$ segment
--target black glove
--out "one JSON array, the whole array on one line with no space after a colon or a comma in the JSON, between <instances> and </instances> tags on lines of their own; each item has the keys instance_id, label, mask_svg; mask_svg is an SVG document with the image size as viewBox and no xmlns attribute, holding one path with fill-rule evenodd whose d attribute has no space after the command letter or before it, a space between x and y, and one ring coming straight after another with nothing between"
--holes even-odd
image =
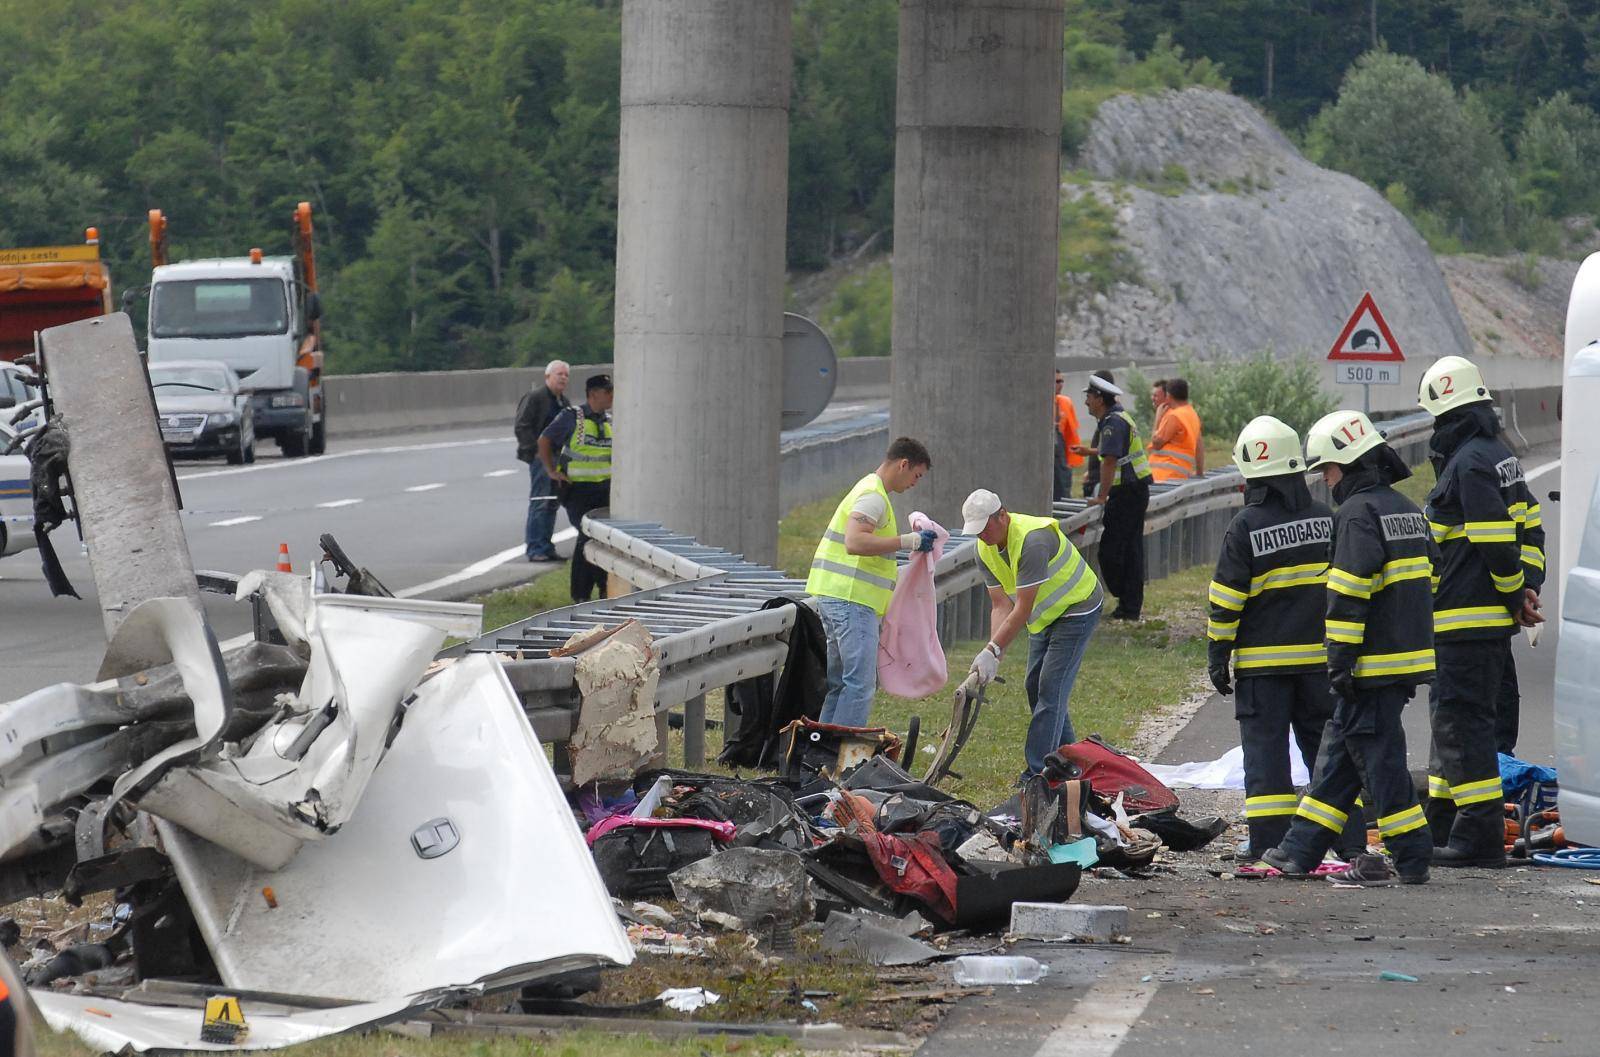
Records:
<instances>
[{"instance_id":1,"label":"black glove","mask_svg":"<svg viewBox=\"0 0 1600 1057\"><path fill-rule=\"evenodd\" d=\"M1354 699L1355 693L1354 674L1349 670L1338 670L1331 673L1330 682L1333 691L1341 698L1348 701Z\"/></svg>"},{"instance_id":2,"label":"black glove","mask_svg":"<svg viewBox=\"0 0 1600 1057\"><path fill-rule=\"evenodd\" d=\"M1229 668L1226 661L1211 664L1208 668L1208 674L1213 685L1218 693L1223 696L1230 696L1233 690Z\"/></svg>"}]
</instances>

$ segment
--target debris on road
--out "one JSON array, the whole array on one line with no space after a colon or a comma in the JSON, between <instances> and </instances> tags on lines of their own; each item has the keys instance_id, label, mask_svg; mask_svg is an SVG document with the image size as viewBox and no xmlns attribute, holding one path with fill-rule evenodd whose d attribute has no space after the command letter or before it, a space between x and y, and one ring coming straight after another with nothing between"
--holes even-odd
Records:
<instances>
[{"instance_id":1,"label":"debris on road","mask_svg":"<svg viewBox=\"0 0 1600 1057\"><path fill-rule=\"evenodd\" d=\"M574 636L559 653L577 658L575 680L583 701L569 746L572 758L574 783L581 787L602 779L631 779L637 771L662 751L655 715L655 696L659 673L649 631L635 620L612 629L598 628Z\"/></svg>"}]
</instances>

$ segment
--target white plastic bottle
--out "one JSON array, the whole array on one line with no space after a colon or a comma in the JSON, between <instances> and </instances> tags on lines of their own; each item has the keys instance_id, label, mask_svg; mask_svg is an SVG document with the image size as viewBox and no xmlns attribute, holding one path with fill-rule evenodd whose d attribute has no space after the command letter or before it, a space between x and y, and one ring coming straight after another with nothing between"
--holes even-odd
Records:
<instances>
[{"instance_id":1,"label":"white plastic bottle","mask_svg":"<svg viewBox=\"0 0 1600 1057\"><path fill-rule=\"evenodd\" d=\"M953 963L954 982L963 986L994 985L1022 985L1035 983L1047 973L1048 967L1032 957L1022 956L980 956L975 955L957 957Z\"/></svg>"}]
</instances>

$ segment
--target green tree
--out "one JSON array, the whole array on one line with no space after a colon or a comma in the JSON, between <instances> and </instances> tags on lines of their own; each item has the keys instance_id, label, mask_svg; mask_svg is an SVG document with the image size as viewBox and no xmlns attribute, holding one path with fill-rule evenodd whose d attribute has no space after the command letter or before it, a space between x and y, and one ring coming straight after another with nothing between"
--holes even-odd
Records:
<instances>
[{"instance_id":1,"label":"green tree","mask_svg":"<svg viewBox=\"0 0 1600 1057\"><path fill-rule=\"evenodd\" d=\"M1594 208L1600 192L1600 117L1588 107L1573 101L1567 92L1559 92L1533 109L1516 141L1517 182L1522 202L1532 213L1549 216L1564 216Z\"/></svg>"}]
</instances>

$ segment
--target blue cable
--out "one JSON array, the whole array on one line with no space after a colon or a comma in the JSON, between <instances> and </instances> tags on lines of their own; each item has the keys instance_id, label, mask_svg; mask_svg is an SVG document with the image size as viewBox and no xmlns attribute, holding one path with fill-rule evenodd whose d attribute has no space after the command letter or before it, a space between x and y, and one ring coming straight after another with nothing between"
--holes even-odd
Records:
<instances>
[{"instance_id":1,"label":"blue cable","mask_svg":"<svg viewBox=\"0 0 1600 1057\"><path fill-rule=\"evenodd\" d=\"M1569 847L1550 852L1539 852L1530 856L1533 862L1542 865L1587 870L1600 870L1600 848L1586 847Z\"/></svg>"}]
</instances>

